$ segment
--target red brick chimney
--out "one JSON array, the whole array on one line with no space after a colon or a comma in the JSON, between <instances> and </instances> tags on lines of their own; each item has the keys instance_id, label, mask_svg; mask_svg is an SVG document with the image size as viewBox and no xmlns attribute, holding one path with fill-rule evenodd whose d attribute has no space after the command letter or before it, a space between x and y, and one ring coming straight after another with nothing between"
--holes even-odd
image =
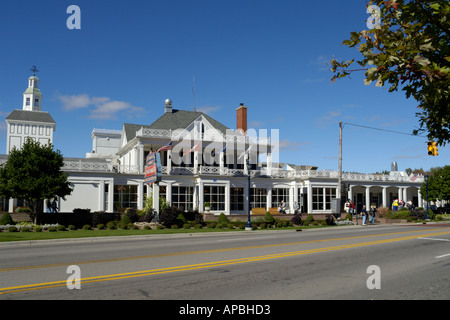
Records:
<instances>
[{"instance_id":1,"label":"red brick chimney","mask_svg":"<svg viewBox=\"0 0 450 320\"><path fill-rule=\"evenodd\" d=\"M236 130L240 130L244 133L246 133L247 129L247 107L242 103L241 103L239 108L236 109L237 113L237 121Z\"/></svg>"}]
</instances>

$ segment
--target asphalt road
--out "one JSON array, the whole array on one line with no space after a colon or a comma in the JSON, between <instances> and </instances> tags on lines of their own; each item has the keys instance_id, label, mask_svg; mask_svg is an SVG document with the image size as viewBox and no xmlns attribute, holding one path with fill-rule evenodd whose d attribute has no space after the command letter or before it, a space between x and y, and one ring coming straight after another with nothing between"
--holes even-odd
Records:
<instances>
[{"instance_id":1,"label":"asphalt road","mask_svg":"<svg viewBox=\"0 0 450 320\"><path fill-rule=\"evenodd\" d=\"M423 300L450 299L450 224L429 224L425 225L394 225L339 227L308 231L252 231L198 234L158 235L131 237L97 238L54 241L38 241L19 243L0 243L0 300L123 300L130 299L194 301L203 300L325 300Z\"/></svg>"}]
</instances>

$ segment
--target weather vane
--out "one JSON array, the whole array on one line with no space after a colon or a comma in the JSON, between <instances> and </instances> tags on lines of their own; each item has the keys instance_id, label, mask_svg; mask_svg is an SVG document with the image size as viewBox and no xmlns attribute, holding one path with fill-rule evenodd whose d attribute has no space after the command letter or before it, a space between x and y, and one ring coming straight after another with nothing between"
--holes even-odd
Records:
<instances>
[{"instance_id":1,"label":"weather vane","mask_svg":"<svg viewBox=\"0 0 450 320\"><path fill-rule=\"evenodd\" d=\"M35 65L34 64L30 70L33 72L33 76L35 76L35 73L38 72L39 72L39 71Z\"/></svg>"}]
</instances>

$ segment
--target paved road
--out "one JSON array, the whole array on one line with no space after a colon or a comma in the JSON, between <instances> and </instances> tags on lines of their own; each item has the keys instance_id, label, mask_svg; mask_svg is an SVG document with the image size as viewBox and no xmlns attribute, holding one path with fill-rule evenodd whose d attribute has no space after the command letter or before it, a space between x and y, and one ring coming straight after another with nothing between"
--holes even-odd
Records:
<instances>
[{"instance_id":1,"label":"paved road","mask_svg":"<svg viewBox=\"0 0 450 320\"><path fill-rule=\"evenodd\" d=\"M299 232L291 231L261 231L203 234L155 235L138 237L102 238L55 241L38 241L23 243L0 243L0 300L37 299L47 300L82 299L220 300L243 300L356 299L360 300L379 299L450 299L450 224L428 225L406 225L342 227ZM66 283L71 278L72 290Z\"/></svg>"}]
</instances>

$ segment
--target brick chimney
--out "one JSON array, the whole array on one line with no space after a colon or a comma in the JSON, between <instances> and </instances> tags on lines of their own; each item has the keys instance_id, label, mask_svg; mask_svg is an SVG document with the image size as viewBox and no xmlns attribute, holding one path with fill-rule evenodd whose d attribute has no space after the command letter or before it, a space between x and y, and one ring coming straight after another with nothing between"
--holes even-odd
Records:
<instances>
[{"instance_id":1,"label":"brick chimney","mask_svg":"<svg viewBox=\"0 0 450 320\"><path fill-rule=\"evenodd\" d=\"M236 109L237 113L236 115L237 117L237 121L236 130L240 130L244 133L246 133L247 129L247 107L242 103L241 103L239 108Z\"/></svg>"}]
</instances>

